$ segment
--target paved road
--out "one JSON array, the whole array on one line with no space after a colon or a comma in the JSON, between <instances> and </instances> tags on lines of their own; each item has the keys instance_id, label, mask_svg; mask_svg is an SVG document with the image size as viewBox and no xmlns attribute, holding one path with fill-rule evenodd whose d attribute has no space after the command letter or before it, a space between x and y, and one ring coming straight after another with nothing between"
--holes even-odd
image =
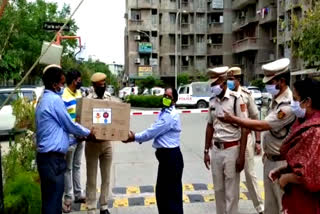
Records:
<instances>
[{"instance_id":1,"label":"paved road","mask_svg":"<svg viewBox=\"0 0 320 214\"><path fill-rule=\"evenodd\" d=\"M112 169L112 174L110 195L111 195L110 207L111 214L157 214L157 209L155 205L154 190L154 186L156 179L158 164L154 154L155 150L152 147L152 142L147 142L141 145L137 143L125 144L119 142L115 142L113 147L114 151L114 157ZM184 210L186 214L215 214L214 194L212 184L211 172L206 169L203 163L203 154L206 120L207 114L181 114L182 126L182 142L181 149L183 154L185 166L183 176L183 182L185 185L185 189L184 193L185 197ZM244 177L242 173L241 198L239 208L240 214L251 214L256 213L248 195L244 182ZM131 116L131 129L136 132L141 131L150 126L156 118L156 116ZM261 157L256 157L256 170L259 180L262 181L262 170ZM82 167L82 184L85 188L86 178L86 172L85 159L83 154ZM85 204L80 205L75 205L73 214L83 214L87 212L78 210L85 210ZM101 180L100 173L97 177L98 183L100 185ZM7 150L6 145L3 145L2 151ZM99 188L96 193L99 194Z\"/></svg>"},{"instance_id":2,"label":"paved road","mask_svg":"<svg viewBox=\"0 0 320 214\"><path fill-rule=\"evenodd\" d=\"M110 204L113 208L110 209L111 213L124 214L157 214L156 206L152 204L154 201L153 187L156 181L157 169L157 161L154 154L155 150L151 147L152 142L147 142L141 145L137 143L123 144L119 142L114 142L114 157L112 170L111 189L111 196L112 200ZM198 213L205 214L209 213L211 214L215 213L215 205L213 201L213 196L211 172L206 169L203 163L203 152L206 121L207 114L181 114L182 124L182 142L181 149L183 154L185 166L183 176L183 182L185 185L185 201L184 208L186 214L194 214ZM150 126L156 118L156 116L131 116L131 129L136 132L141 131ZM247 214L256 213L248 195L245 185L242 185L241 190L242 194L240 204L240 213ZM259 180L262 180L262 166L260 157L256 157L256 170ZM85 186L85 160L83 159L83 166L82 168L83 178L82 182ZM74 209L85 209L84 205L76 207ZM98 183L100 183L100 174L98 177ZM242 174L242 182L245 178ZM82 212L73 212L76 213L84 213Z\"/></svg>"}]
</instances>

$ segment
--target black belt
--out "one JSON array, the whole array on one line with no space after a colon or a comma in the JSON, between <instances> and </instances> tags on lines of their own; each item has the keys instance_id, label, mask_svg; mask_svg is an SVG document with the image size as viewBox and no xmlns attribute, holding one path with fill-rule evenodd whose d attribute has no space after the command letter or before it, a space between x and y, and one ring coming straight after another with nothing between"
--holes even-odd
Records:
<instances>
[{"instance_id":1,"label":"black belt","mask_svg":"<svg viewBox=\"0 0 320 214\"><path fill-rule=\"evenodd\" d=\"M266 154L266 157L271 161L280 161L284 160L282 156L280 155L272 155Z\"/></svg>"},{"instance_id":2,"label":"black belt","mask_svg":"<svg viewBox=\"0 0 320 214\"><path fill-rule=\"evenodd\" d=\"M65 159L66 155L64 153L56 152L48 152L46 153L38 153L38 155L48 157L62 158Z\"/></svg>"}]
</instances>

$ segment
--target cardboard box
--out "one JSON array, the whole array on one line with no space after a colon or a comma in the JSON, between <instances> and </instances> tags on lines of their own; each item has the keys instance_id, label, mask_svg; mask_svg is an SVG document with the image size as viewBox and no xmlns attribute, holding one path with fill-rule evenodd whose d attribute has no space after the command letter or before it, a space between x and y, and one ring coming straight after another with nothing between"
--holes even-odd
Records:
<instances>
[{"instance_id":1,"label":"cardboard box","mask_svg":"<svg viewBox=\"0 0 320 214\"><path fill-rule=\"evenodd\" d=\"M97 99L82 98L77 100L77 120L80 124L89 129L94 127L96 134L96 138L99 140L121 141L129 139L128 138L130 123L130 104L122 103L118 102L108 101Z\"/></svg>"}]
</instances>

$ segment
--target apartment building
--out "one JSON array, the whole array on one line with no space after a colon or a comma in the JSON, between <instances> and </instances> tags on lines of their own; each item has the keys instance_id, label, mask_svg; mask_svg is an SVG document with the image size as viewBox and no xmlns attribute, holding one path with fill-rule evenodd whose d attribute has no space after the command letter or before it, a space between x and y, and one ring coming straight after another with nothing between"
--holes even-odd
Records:
<instances>
[{"instance_id":1,"label":"apartment building","mask_svg":"<svg viewBox=\"0 0 320 214\"><path fill-rule=\"evenodd\" d=\"M306 8L299 0L167 0L126 0L125 59L125 71L132 80L151 75L158 77L173 85L176 67L178 73L187 73L194 75L205 72L208 67L214 67L222 65L240 66L245 74L245 84L256 78L261 78L263 74L261 66L278 58L287 57L292 60L291 70L301 69L303 64L301 60L295 58L291 53L295 46L291 38L292 33L291 24L292 13L300 18Z\"/></svg>"},{"instance_id":2,"label":"apartment building","mask_svg":"<svg viewBox=\"0 0 320 214\"><path fill-rule=\"evenodd\" d=\"M159 77L168 83L174 83L175 69L177 69L177 73L188 73L194 75L206 72L207 67L211 67L232 63L232 45L231 41L232 33L230 24L224 25L229 20L231 24L231 1L226 3L221 0L217 1L203 0L126 0L126 10L125 49L125 70L130 79L137 79L151 75ZM229 13L226 19L224 13Z\"/></svg>"}]
</instances>

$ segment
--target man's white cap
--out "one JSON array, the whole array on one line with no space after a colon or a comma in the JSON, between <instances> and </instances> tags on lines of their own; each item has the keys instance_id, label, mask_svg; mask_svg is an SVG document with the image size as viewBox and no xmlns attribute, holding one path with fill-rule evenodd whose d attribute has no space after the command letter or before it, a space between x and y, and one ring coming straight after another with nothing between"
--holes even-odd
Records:
<instances>
[{"instance_id":1,"label":"man's white cap","mask_svg":"<svg viewBox=\"0 0 320 214\"><path fill-rule=\"evenodd\" d=\"M289 68L290 60L287 58L283 58L270 63L266 64L262 66L262 70L264 71L264 75L263 82L266 83L268 82L277 76L278 76L284 73L288 72Z\"/></svg>"},{"instance_id":2,"label":"man's white cap","mask_svg":"<svg viewBox=\"0 0 320 214\"><path fill-rule=\"evenodd\" d=\"M61 66L54 64L53 64L46 66L43 70L43 74L50 68L57 67L55 68L60 68L61 70Z\"/></svg>"},{"instance_id":3,"label":"man's white cap","mask_svg":"<svg viewBox=\"0 0 320 214\"><path fill-rule=\"evenodd\" d=\"M219 67L208 69L207 75L209 76L209 82L210 84L215 82L221 77L227 76L227 72L229 68L228 66L222 66L224 67Z\"/></svg>"}]
</instances>

